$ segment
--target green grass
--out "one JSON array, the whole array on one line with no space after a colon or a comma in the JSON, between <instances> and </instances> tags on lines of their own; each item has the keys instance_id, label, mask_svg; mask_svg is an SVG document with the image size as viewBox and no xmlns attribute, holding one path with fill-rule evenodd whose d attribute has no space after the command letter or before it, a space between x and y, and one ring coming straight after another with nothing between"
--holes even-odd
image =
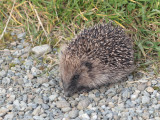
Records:
<instances>
[{"instance_id":1,"label":"green grass","mask_svg":"<svg viewBox=\"0 0 160 120\"><path fill-rule=\"evenodd\" d=\"M78 32L83 28L92 25L101 21L104 19L107 21L110 19L114 21L117 24L125 28L130 35L134 39L135 51L135 59L137 63L139 63L141 68L145 68L146 66L151 64L155 71L159 72L160 60L160 0L96 0L49 0L30 0L30 2L23 0L16 0L15 6L9 23L6 31L23 30L27 32L27 40L31 42L33 46L48 43L58 48L60 42L63 41L69 40ZM10 13L13 4L12 0L2 0L0 3L0 34L3 31ZM0 42L4 43L9 39L5 39L5 35ZM44 29L42 27L39 22L38 17L39 17L43 25ZM45 30L47 34L43 31Z\"/></svg>"}]
</instances>

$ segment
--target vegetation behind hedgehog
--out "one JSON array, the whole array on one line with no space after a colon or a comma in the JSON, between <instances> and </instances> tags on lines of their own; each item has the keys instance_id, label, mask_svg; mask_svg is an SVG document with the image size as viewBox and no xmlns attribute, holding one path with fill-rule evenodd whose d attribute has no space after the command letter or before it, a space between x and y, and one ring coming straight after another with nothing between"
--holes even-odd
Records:
<instances>
[{"instance_id":1,"label":"vegetation behind hedgehog","mask_svg":"<svg viewBox=\"0 0 160 120\"><path fill-rule=\"evenodd\" d=\"M114 27L110 21L108 24L99 24L93 27L86 29L85 29L78 34L68 45L64 45L61 47L61 51L59 55L59 59L60 73L64 89L65 95L66 96L70 96L77 92L81 92L87 90L92 89L105 84L111 83L115 83L122 80L125 77L129 74L135 69L133 53L134 53L133 48L132 41L124 32L122 28L118 27Z\"/></svg>"}]
</instances>

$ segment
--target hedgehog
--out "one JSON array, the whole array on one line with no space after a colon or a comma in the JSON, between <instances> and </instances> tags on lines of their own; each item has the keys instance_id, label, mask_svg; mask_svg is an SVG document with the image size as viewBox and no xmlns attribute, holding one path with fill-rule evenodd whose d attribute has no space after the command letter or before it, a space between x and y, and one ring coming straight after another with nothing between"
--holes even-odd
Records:
<instances>
[{"instance_id":1,"label":"hedgehog","mask_svg":"<svg viewBox=\"0 0 160 120\"><path fill-rule=\"evenodd\" d=\"M69 97L76 93L81 93L85 91L89 91L96 88L101 86L115 83L121 81L125 78L132 72L133 72L135 68L134 61L133 41L132 40L127 34L126 36L124 29L119 26L114 26L112 22L107 22L109 23L100 23L98 24L83 30L74 38L67 44L62 45L60 49L59 56L59 61L60 75L62 82L65 96Z\"/></svg>"}]
</instances>

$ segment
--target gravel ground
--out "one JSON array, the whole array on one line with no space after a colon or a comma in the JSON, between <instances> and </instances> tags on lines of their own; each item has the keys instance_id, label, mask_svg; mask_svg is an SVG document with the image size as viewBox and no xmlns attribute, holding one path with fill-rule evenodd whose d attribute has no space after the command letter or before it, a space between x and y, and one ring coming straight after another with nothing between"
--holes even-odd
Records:
<instances>
[{"instance_id":1,"label":"gravel ground","mask_svg":"<svg viewBox=\"0 0 160 120\"><path fill-rule=\"evenodd\" d=\"M25 37L25 33L17 34L18 40L12 43L9 49L1 50L0 53L0 120L64 120L68 120L72 119L77 120L101 120L99 119L109 120L160 120L160 93L158 90L160 87L160 78L155 78L152 71L146 75L145 73L139 72L133 77L132 75L128 76L128 81L119 83L108 86L104 86L99 89L92 90L88 93L78 94L68 98L64 97L64 93L62 88L62 84L58 75L58 65L51 66L44 57L36 57L36 55L30 54L31 47L29 45L23 38ZM47 69L52 67L54 68L50 71ZM51 56L52 52L50 54L46 54Z\"/></svg>"}]
</instances>

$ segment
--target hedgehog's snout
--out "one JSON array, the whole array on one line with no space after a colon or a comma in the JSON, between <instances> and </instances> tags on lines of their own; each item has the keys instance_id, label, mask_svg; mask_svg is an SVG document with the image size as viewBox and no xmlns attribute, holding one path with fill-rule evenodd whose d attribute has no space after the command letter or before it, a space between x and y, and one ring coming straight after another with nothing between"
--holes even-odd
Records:
<instances>
[{"instance_id":1,"label":"hedgehog's snout","mask_svg":"<svg viewBox=\"0 0 160 120\"><path fill-rule=\"evenodd\" d=\"M70 90L70 88L66 89L64 89L64 93L66 97L70 97L75 93L77 92L76 89Z\"/></svg>"},{"instance_id":2,"label":"hedgehog's snout","mask_svg":"<svg viewBox=\"0 0 160 120\"><path fill-rule=\"evenodd\" d=\"M71 95L69 91L64 91L64 93L66 97L70 97Z\"/></svg>"},{"instance_id":3,"label":"hedgehog's snout","mask_svg":"<svg viewBox=\"0 0 160 120\"><path fill-rule=\"evenodd\" d=\"M72 86L69 84L70 85L63 83L63 88L65 96L68 97L72 96L76 91L76 90L75 86Z\"/></svg>"},{"instance_id":4,"label":"hedgehog's snout","mask_svg":"<svg viewBox=\"0 0 160 120\"><path fill-rule=\"evenodd\" d=\"M66 97L70 97L71 96L71 92L69 91L67 86L63 84L63 87L64 93Z\"/></svg>"}]
</instances>

